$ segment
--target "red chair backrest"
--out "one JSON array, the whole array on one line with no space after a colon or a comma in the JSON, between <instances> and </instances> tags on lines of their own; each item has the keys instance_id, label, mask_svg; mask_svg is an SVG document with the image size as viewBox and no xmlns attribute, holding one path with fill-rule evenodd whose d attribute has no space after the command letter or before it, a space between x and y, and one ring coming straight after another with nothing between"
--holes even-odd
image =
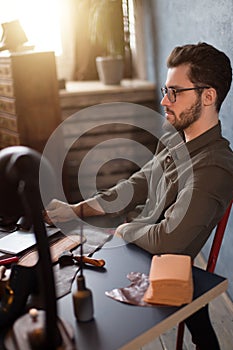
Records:
<instances>
[{"instance_id":1,"label":"red chair backrest","mask_svg":"<svg viewBox=\"0 0 233 350\"><path fill-rule=\"evenodd\" d=\"M222 242L225 231L233 202L233 199L230 204L222 218L218 224L216 228L213 241L211 247L207 264L206 270L210 272L214 272L218 257ZM184 322L180 322L178 326L177 338L176 343L176 350L182 350L183 346L184 324Z\"/></svg>"},{"instance_id":2,"label":"red chair backrest","mask_svg":"<svg viewBox=\"0 0 233 350\"><path fill-rule=\"evenodd\" d=\"M228 219L230 214L233 201L232 200L224 215L218 224L216 228L216 229L213 241L209 255L207 266L206 270L210 272L214 272L218 257L223 238L225 230L227 225Z\"/></svg>"}]
</instances>

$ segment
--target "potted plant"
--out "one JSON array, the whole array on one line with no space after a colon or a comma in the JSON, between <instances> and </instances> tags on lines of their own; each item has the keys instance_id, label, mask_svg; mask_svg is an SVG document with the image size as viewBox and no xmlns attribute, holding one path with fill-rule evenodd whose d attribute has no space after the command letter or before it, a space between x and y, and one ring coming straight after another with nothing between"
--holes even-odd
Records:
<instances>
[{"instance_id":1,"label":"potted plant","mask_svg":"<svg viewBox=\"0 0 233 350\"><path fill-rule=\"evenodd\" d=\"M123 77L124 61L124 34L123 23L122 0L92 0L91 8L90 9L89 24L90 40L98 49L98 54L96 58L96 65L98 74L101 81L105 84L119 84Z\"/></svg>"}]
</instances>

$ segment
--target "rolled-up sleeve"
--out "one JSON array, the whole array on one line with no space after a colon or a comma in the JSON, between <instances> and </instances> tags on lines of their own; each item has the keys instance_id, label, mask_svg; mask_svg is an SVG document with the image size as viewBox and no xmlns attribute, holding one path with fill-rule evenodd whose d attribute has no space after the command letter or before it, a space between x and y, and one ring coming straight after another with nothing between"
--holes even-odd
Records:
<instances>
[{"instance_id":1,"label":"rolled-up sleeve","mask_svg":"<svg viewBox=\"0 0 233 350\"><path fill-rule=\"evenodd\" d=\"M140 204L144 204L147 198L149 185L148 185L151 172L152 160L151 160L139 171L132 175L129 179L121 181L113 187L109 189L101 191L95 196L100 206L102 207L106 214L119 215L126 213L131 210L133 210L136 206Z\"/></svg>"},{"instance_id":2,"label":"rolled-up sleeve","mask_svg":"<svg viewBox=\"0 0 233 350\"><path fill-rule=\"evenodd\" d=\"M175 202L168 207L164 212L163 219L156 223L149 224L136 221L123 226L121 236L127 241L132 242L153 254L172 253L188 254L194 258L199 252L205 243L214 228L223 215L232 197L232 187L229 186L232 180L231 175L218 168L209 169L203 168L196 175L194 182L194 187L187 186L180 191ZM208 175L210 170L212 170L212 181L210 181ZM224 177L225 185L221 184Z\"/></svg>"}]
</instances>

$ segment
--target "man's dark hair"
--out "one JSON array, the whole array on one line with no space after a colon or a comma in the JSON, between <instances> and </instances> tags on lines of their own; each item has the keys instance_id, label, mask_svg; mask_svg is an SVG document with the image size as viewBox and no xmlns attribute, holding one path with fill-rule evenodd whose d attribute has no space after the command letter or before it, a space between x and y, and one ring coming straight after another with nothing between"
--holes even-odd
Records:
<instances>
[{"instance_id":1,"label":"man's dark hair","mask_svg":"<svg viewBox=\"0 0 233 350\"><path fill-rule=\"evenodd\" d=\"M209 86L214 88L217 92L216 109L219 112L221 106L230 88L232 79L232 73L231 62L224 52L222 52L207 43L199 43L195 45L190 44L182 46L175 47L167 59L167 65L169 69L184 64L190 65L189 76L190 81L195 85L200 86Z\"/></svg>"}]
</instances>

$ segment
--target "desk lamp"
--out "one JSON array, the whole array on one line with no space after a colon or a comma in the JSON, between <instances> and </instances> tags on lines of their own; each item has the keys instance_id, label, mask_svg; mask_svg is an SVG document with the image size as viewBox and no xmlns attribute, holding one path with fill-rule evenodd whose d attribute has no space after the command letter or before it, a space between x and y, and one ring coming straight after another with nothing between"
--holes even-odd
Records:
<instances>
[{"instance_id":1,"label":"desk lamp","mask_svg":"<svg viewBox=\"0 0 233 350\"><path fill-rule=\"evenodd\" d=\"M3 30L1 40L0 51L8 50L11 52L17 51L21 49L23 44L27 42L28 40L24 31L18 19L13 21L4 23L1 24Z\"/></svg>"},{"instance_id":2,"label":"desk lamp","mask_svg":"<svg viewBox=\"0 0 233 350\"><path fill-rule=\"evenodd\" d=\"M65 349L74 349L73 339L67 339L67 334L66 329L62 321L57 319L57 313L55 287L51 259L46 230L43 219L42 213L43 207L40 192L40 184L42 183L49 187L49 194L53 195L51 189L54 188L53 181L54 176L48 161L37 152L23 146L12 146L4 149L0 151L0 217L9 219L19 216L25 216L32 224L36 239L39 259L38 263L38 267L42 283L41 284L42 295L44 299L45 311L42 310L38 311L40 318L40 327L32 325L30 335L26 325L33 323L31 316L27 314L16 320L14 325L19 324L22 318L21 330L22 328L26 334L19 334L13 331L9 332L5 340L5 344L8 349L8 343L17 344L9 349L23 350L28 349L48 350ZM43 199L46 206L52 198L48 197ZM40 340L38 337L38 329L40 332ZM38 339L42 342L38 345Z\"/></svg>"}]
</instances>

